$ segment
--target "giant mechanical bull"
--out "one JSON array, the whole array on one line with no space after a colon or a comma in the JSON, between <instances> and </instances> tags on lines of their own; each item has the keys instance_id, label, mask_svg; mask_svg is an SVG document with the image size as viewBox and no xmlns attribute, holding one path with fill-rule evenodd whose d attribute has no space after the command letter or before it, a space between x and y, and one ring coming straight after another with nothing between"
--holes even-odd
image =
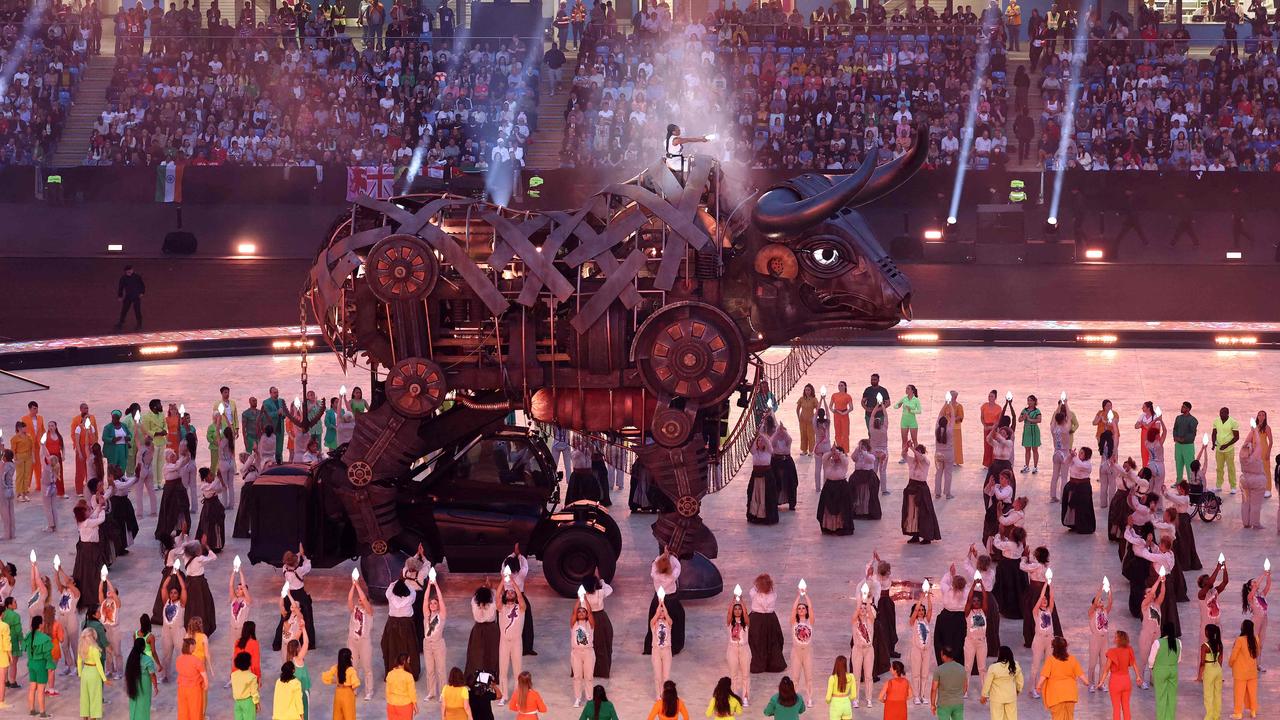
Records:
<instances>
[{"instance_id":1,"label":"giant mechanical bull","mask_svg":"<svg viewBox=\"0 0 1280 720\"><path fill-rule=\"evenodd\" d=\"M439 411L449 392L458 406L500 414L519 407L531 417L632 449L671 503L651 527L657 540L687 560L682 586L709 594L720 590L714 536L699 516L732 392L744 386L749 355L809 334L885 329L910 316L911 287L855 208L887 195L920 168L927 154L927 134L921 130L909 152L880 166L873 150L860 168L848 174L803 174L759 194L739 189L712 158L694 156L680 178L660 163L627 182L606 186L579 209L541 213L514 211L471 198L419 193L381 201L362 198L336 224L312 271L308 294L328 341L344 362L366 363L386 380L375 386L373 410L359 416L353 440L323 474L342 500L363 554L412 551L417 541L412 517L396 508L395 493L411 465L469 427Z\"/></svg>"}]
</instances>

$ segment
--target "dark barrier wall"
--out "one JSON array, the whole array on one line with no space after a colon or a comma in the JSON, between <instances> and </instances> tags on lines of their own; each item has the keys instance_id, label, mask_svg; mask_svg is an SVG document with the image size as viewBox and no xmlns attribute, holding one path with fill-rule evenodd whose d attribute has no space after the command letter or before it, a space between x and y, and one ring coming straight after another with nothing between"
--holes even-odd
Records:
<instances>
[{"instance_id":1,"label":"dark barrier wall","mask_svg":"<svg viewBox=\"0 0 1280 720\"><path fill-rule=\"evenodd\" d=\"M1085 201L1097 209L1119 211L1134 203L1145 210L1176 209L1186 204L1179 192L1190 198L1194 209L1211 204L1234 203L1270 208L1280 202L1280 186L1274 173L1188 173L1091 172L1071 171L1064 180L1063 210L1069 209L1073 190L1080 190ZM346 188L346 167L334 166L321 169L302 167L291 168L188 166L184 169L182 193L185 205L234 203L329 204L344 202ZM155 168L107 167L78 167L61 170L64 198L68 204L79 202L154 202L156 186ZM607 184L633 176L637 171L565 168L536 173L546 181L539 201L529 201L532 207L541 207L550 202L572 205ZM1023 179L1030 204L1040 199L1041 173L1008 173L997 171L976 171L967 175L962 205L992 202L991 189L1000 201L1007 199L1010 180ZM954 170L923 170L882 204L920 206L947 205L954 182ZM35 196L37 169L26 167L0 168L0 192L8 203L43 202ZM752 183L760 188L800 172L796 171L752 171L748 171ZM467 194L483 186L480 176L464 176L451 181L449 186ZM1053 174L1043 175L1046 196L1052 193Z\"/></svg>"}]
</instances>

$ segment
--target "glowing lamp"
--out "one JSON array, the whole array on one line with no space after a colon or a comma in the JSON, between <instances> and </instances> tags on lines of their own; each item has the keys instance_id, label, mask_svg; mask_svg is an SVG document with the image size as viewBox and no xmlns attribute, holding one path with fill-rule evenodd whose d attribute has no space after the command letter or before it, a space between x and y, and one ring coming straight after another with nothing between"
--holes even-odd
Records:
<instances>
[{"instance_id":1,"label":"glowing lamp","mask_svg":"<svg viewBox=\"0 0 1280 720\"><path fill-rule=\"evenodd\" d=\"M1271 564L1269 558L1265 558L1264 561L1264 572L1270 573L1271 569Z\"/></svg>"},{"instance_id":2,"label":"glowing lamp","mask_svg":"<svg viewBox=\"0 0 1280 720\"><path fill-rule=\"evenodd\" d=\"M930 593L932 588L931 584L928 579L924 579L922 583L922 593L926 594Z\"/></svg>"},{"instance_id":3,"label":"glowing lamp","mask_svg":"<svg viewBox=\"0 0 1280 720\"><path fill-rule=\"evenodd\" d=\"M1012 391L1007 391L1006 394L1005 398L1008 402L1013 400L1013 395Z\"/></svg>"},{"instance_id":4,"label":"glowing lamp","mask_svg":"<svg viewBox=\"0 0 1280 720\"><path fill-rule=\"evenodd\" d=\"M742 589L740 584L735 584L734 589L734 595L736 600L740 600L742 593Z\"/></svg>"},{"instance_id":5,"label":"glowing lamp","mask_svg":"<svg viewBox=\"0 0 1280 720\"><path fill-rule=\"evenodd\" d=\"M951 404L953 400L953 394L950 390L945 393L945 401L947 404Z\"/></svg>"},{"instance_id":6,"label":"glowing lamp","mask_svg":"<svg viewBox=\"0 0 1280 720\"><path fill-rule=\"evenodd\" d=\"M1102 589L1105 594L1110 594L1111 590L1110 582L1108 577L1104 575L1102 583Z\"/></svg>"},{"instance_id":7,"label":"glowing lamp","mask_svg":"<svg viewBox=\"0 0 1280 720\"><path fill-rule=\"evenodd\" d=\"M100 579L102 582L106 582L108 578L108 574L109 574L107 566L103 565L100 570Z\"/></svg>"},{"instance_id":8,"label":"glowing lamp","mask_svg":"<svg viewBox=\"0 0 1280 720\"><path fill-rule=\"evenodd\" d=\"M351 574L351 578L353 583L359 582L360 577L360 573L358 568L353 568Z\"/></svg>"},{"instance_id":9,"label":"glowing lamp","mask_svg":"<svg viewBox=\"0 0 1280 720\"><path fill-rule=\"evenodd\" d=\"M428 578L430 584L436 582L437 574L435 569L433 566L428 568Z\"/></svg>"},{"instance_id":10,"label":"glowing lamp","mask_svg":"<svg viewBox=\"0 0 1280 720\"><path fill-rule=\"evenodd\" d=\"M1207 447L1210 443L1210 434L1205 432L1202 436L1202 445Z\"/></svg>"},{"instance_id":11,"label":"glowing lamp","mask_svg":"<svg viewBox=\"0 0 1280 720\"><path fill-rule=\"evenodd\" d=\"M882 392L877 394L877 399L878 403L883 404L885 401L885 396Z\"/></svg>"},{"instance_id":12,"label":"glowing lamp","mask_svg":"<svg viewBox=\"0 0 1280 720\"><path fill-rule=\"evenodd\" d=\"M665 588L659 587L656 592L657 597L660 604L665 602L666 593Z\"/></svg>"},{"instance_id":13,"label":"glowing lamp","mask_svg":"<svg viewBox=\"0 0 1280 720\"><path fill-rule=\"evenodd\" d=\"M1162 564L1158 568L1158 576L1162 579L1166 577L1167 573L1166 569Z\"/></svg>"},{"instance_id":14,"label":"glowing lamp","mask_svg":"<svg viewBox=\"0 0 1280 720\"><path fill-rule=\"evenodd\" d=\"M953 225L957 224L958 220L956 216L951 215L947 217L946 221L947 225Z\"/></svg>"},{"instance_id":15,"label":"glowing lamp","mask_svg":"<svg viewBox=\"0 0 1280 720\"><path fill-rule=\"evenodd\" d=\"M180 404L179 409L179 414L182 415L186 415L187 413L185 406L185 404Z\"/></svg>"},{"instance_id":16,"label":"glowing lamp","mask_svg":"<svg viewBox=\"0 0 1280 720\"><path fill-rule=\"evenodd\" d=\"M252 255L256 254L257 250L256 244L248 242L241 242L236 245L237 254L242 255Z\"/></svg>"},{"instance_id":17,"label":"glowing lamp","mask_svg":"<svg viewBox=\"0 0 1280 720\"><path fill-rule=\"evenodd\" d=\"M1219 565L1225 565L1225 554L1221 552L1220 553L1217 561Z\"/></svg>"},{"instance_id":18,"label":"glowing lamp","mask_svg":"<svg viewBox=\"0 0 1280 720\"><path fill-rule=\"evenodd\" d=\"M30 552L29 557L31 563L34 564L37 562L37 557L36 553L33 548Z\"/></svg>"},{"instance_id":19,"label":"glowing lamp","mask_svg":"<svg viewBox=\"0 0 1280 720\"><path fill-rule=\"evenodd\" d=\"M345 397L347 394L347 389L345 385L341 385L340 388L340 396Z\"/></svg>"},{"instance_id":20,"label":"glowing lamp","mask_svg":"<svg viewBox=\"0 0 1280 720\"><path fill-rule=\"evenodd\" d=\"M226 408L225 404L220 402L218 405L218 413L221 414L225 414Z\"/></svg>"},{"instance_id":21,"label":"glowing lamp","mask_svg":"<svg viewBox=\"0 0 1280 720\"><path fill-rule=\"evenodd\" d=\"M288 598L290 593L289 592L289 586L287 582L282 585L280 596L283 599Z\"/></svg>"},{"instance_id":22,"label":"glowing lamp","mask_svg":"<svg viewBox=\"0 0 1280 720\"><path fill-rule=\"evenodd\" d=\"M176 557L173 562L172 567L175 572L180 571L181 565L181 557Z\"/></svg>"},{"instance_id":23,"label":"glowing lamp","mask_svg":"<svg viewBox=\"0 0 1280 720\"><path fill-rule=\"evenodd\" d=\"M1154 407L1154 418L1158 418L1162 417L1162 408L1158 405Z\"/></svg>"},{"instance_id":24,"label":"glowing lamp","mask_svg":"<svg viewBox=\"0 0 1280 720\"><path fill-rule=\"evenodd\" d=\"M1067 393L1068 392L1064 391L1060 394L1060 402L1066 403L1067 399Z\"/></svg>"},{"instance_id":25,"label":"glowing lamp","mask_svg":"<svg viewBox=\"0 0 1280 720\"><path fill-rule=\"evenodd\" d=\"M825 384L820 387L820 391L819 391L821 396L824 397L828 394L828 389L826 385Z\"/></svg>"},{"instance_id":26,"label":"glowing lamp","mask_svg":"<svg viewBox=\"0 0 1280 720\"><path fill-rule=\"evenodd\" d=\"M806 594L807 590L807 583L803 578L798 581L798 589L801 594Z\"/></svg>"},{"instance_id":27,"label":"glowing lamp","mask_svg":"<svg viewBox=\"0 0 1280 720\"><path fill-rule=\"evenodd\" d=\"M1114 411L1108 409L1106 418L1109 423L1114 421L1115 416Z\"/></svg>"},{"instance_id":28,"label":"glowing lamp","mask_svg":"<svg viewBox=\"0 0 1280 720\"><path fill-rule=\"evenodd\" d=\"M1045 571L1046 584L1051 585L1053 580L1053 571L1051 567Z\"/></svg>"},{"instance_id":29,"label":"glowing lamp","mask_svg":"<svg viewBox=\"0 0 1280 720\"><path fill-rule=\"evenodd\" d=\"M61 565L61 560L59 555L55 553L52 563L55 571L59 570Z\"/></svg>"},{"instance_id":30,"label":"glowing lamp","mask_svg":"<svg viewBox=\"0 0 1280 720\"><path fill-rule=\"evenodd\" d=\"M233 559L233 572L239 572L242 566L242 562L241 557L237 554Z\"/></svg>"},{"instance_id":31,"label":"glowing lamp","mask_svg":"<svg viewBox=\"0 0 1280 720\"><path fill-rule=\"evenodd\" d=\"M868 600L869 592L869 585L864 581L860 586L860 593L864 601Z\"/></svg>"}]
</instances>

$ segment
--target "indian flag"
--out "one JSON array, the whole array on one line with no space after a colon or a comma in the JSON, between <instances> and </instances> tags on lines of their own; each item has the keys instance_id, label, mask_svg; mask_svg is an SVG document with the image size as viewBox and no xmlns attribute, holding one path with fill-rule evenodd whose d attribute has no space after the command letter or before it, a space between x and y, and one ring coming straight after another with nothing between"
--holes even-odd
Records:
<instances>
[{"instance_id":1,"label":"indian flag","mask_svg":"<svg viewBox=\"0 0 1280 720\"><path fill-rule=\"evenodd\" d=\"M182 203L182 190L183 166L170 161L157 165L156 191L155 198L156 202L171 203Z\"/></svg>"}]
</instances>

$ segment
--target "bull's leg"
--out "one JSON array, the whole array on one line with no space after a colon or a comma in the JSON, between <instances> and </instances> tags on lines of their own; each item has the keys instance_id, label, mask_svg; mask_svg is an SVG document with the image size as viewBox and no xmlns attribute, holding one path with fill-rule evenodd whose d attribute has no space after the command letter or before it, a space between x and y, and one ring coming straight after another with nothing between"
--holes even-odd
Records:
<instances>
[{"instance_id":1,"label":"bull's leg","mask_svg":"<svg viewBox=\"0 0 1280 720\"><path fill-rule=\"evenodd\" d=\"M669 448L656 444L644 446L637 451L641 461L650 472L657 486L671 502L676 510L662 512L651 528L659 544L670 549L682 562L680 589L682 597L703 598L718 595L723 589L721 574L711 560L719 554L715 537L700 516L701 501L708 491L706 445L701 435L693 434L681 447Z\"/></svg>"}]
</instances>

